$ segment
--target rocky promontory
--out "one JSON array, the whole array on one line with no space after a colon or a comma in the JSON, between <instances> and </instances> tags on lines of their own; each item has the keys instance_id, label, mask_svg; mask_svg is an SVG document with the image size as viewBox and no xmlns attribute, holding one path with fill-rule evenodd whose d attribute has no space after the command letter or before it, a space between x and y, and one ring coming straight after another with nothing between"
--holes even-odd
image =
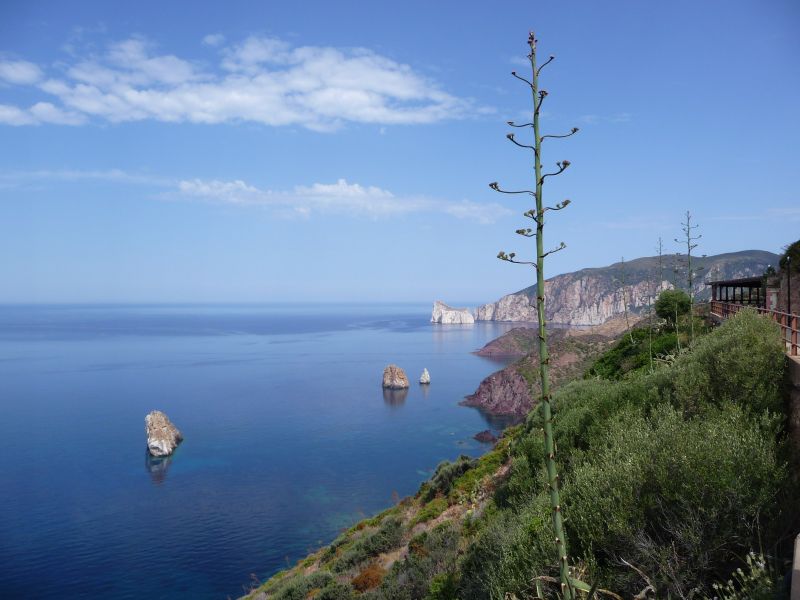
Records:
<instances>
[{"instance_id":1,"label":"rocky promontory","mask_svg":"<svg viewBox=\"0 0 800 600\"><path fill-rule=\"evenodd\" d=\"M386 389L404 389L409 388L409 381L407 376L403 369L395 365L391 364L384 369L383 376L382 387Z\"/></svg>"},{"instance_id":2,"label":"rocky promontory","mask_svg":"<svg viewBox=\"0 0 800 600\"><path fill-rule=\"evenodd\" d=\"M148 414L145 418L147 441L147 447L151 456L156 457L165 457L171 455L183 439L183 437L181 433L163 412L155 410Z\"/></svg>"},{"instance_id":3,"label":"rocky promontory","mask_svg":"<svg viewBox=\"0 0 800 600\"><path fill-rule=\"evenodd\" d=\"M522 419L535 405L540 391L538 349L538 331L531 328L512 329L476 354L483 355L500 356L509 354L483 353L492 343L501 348L532 347L531 351L515 362L485 378L474 393L466 397L460 404L478 408L490 414L510 416ZM550 379L553 386L582 373L589 365L611 342L612 338L587 331L554 330L548 333L548 343L550 355Z\"/></svg>"},{"instance_id":4,"label":"rocky promontory","mask_svg":"<svg viewBox=\"0 0 800 600\"><path fill-rule=\"evenodd\" d=\"M677 276L673 276L673 262L664 257L645 257L598 268L588 268L552 277L545 282L547 322L572 326L589 326L602 324L627 310L631 316L640 316L646 308L651 297L660 290L674 286L667 278L675 278L679 286L686 280L685 267L679 263ZM703 277L697 281L696 300L708 300L710 293L709 281L760 275L771 265L777 264L778 256L770 252L757 250L693 257L693 268L700 270ZM474 314L476 321L500 321L533 322L537 320L535 301L536 285L505 296L496 301L476 308ZM624 293L620 282L624 279L626 283Z\"/></svg>"},{"instance_id":5,"label":"rocky promontory","mask_svg":"<svg viewBox=\"0 0 800 600\"><path fill-rule=\"evenodd\" d=\"M431 323L448 324L472 324L476 321L469 309L463 308L453 308L438 300L434 302L431 319Z\"/></svg>"}]
</instances>

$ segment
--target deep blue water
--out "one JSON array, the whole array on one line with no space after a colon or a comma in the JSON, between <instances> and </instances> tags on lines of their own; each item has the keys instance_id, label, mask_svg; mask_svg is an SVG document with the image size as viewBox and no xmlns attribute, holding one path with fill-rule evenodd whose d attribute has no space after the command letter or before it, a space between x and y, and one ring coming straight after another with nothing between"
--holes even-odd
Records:
<instances>
[{"instance_id":1,"label":"deep blue water","mask_svg":"<svg viewBox=\"0 0 800 600\"><path fill-rule=\"evenodd\" d=\"M341 529L392 504L394 497L412 494L440 460L487 450L471 437L483 428L503 426L457 403L501 364L469 354L508 329L509 325L437 326L428 323L430 305L242 306L10 306L0 307L0 545L0 598L214 598L237 597L254 574L261 580L335 537ZM145 457L144 415L152 409L164 410L186 437L172 458L156 465ZM392 361L403 367L414 382L426 366L433 377L429 389L413 383L407 395L384 395L380 383L383 367Z\"/></svg>"}]
</instances>

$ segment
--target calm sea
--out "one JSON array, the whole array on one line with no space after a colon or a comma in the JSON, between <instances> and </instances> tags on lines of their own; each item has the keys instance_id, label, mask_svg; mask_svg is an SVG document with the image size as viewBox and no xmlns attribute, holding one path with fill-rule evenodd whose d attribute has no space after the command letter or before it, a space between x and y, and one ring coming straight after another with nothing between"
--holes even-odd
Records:
<instances>
[{"instance_id":1,"label":"calm sea","mask_svg":"<svg viewBox=\"0 0 800 600\"><path fill-rule=\"evenodd\" d=\"M477 431L503 425L457 403L501 364L469 354L510 327L506 324L479 323L474 326L434 326L428 323L430 305L7 306L0 311L0 598L236 598L254 575L261 580L334 538L342 529L414 492L440 460L483 453L487 448L471 439ZM171 459L155 464L145 452L144 415L154 409L165 411L186 437ZM384 365L394 362L403 367L414 382L427 367L433 380L429 388L413 384L407 394L384 394L379 383Z\"/></svg>"}]
</instances>

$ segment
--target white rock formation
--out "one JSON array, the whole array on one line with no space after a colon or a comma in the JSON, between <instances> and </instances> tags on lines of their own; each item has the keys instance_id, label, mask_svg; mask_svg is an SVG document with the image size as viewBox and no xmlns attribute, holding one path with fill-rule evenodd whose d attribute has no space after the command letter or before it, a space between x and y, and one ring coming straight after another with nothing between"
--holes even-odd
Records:
<instances>
[{"instance_id":1,"label":"white rock formation","mask_svg":"<svg viewBox=\"0 0 800 600\"><path fill-rule=\"evenodd\" d=\"M453 308L438 300L434 302L431 320L432 323L448 324L473 324L475 320L471 312L465 308Z\"/></svg>"},{"instance_id":2,"label":"white rock formation","mask_svg":"<svg viewBox=\"0 0 800 600\"><path fill-rule=\"evenodd\" d=\"M148 451L152 456L157 457L169 456L183 439L182 435L180 432L164 413L160 411L152 411L145 418Z\"/></svg>"},{"instance_id":3,"label":"white rock formation","mask_svg":"<svg viewBox=\"0 0 800 600\"><path fill-rule=\"evenodd\" d=\"M409 380L402 368L392 364L386 367L383 373L383 380L382 384L383 388L394 389L404 389L409 387Z\"/></svg>"},{"instance_id":4,"label":"white rock formation","mask_svg":"<svg viewBox=\"0 0 800 600\"><path fill-rule=\"evenodd\" d=\"M431 379L430 376L429 371L425 367L419 380L420 385L421 384L430 384Z\"/></svg>"}]
</instances>

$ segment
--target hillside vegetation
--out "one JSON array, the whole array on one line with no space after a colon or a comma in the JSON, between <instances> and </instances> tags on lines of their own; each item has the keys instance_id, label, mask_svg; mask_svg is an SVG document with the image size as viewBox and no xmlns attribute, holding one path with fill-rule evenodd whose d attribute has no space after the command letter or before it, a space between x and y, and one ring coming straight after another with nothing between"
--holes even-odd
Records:
<instances>
[{"instance_id":1,"label":"hillside vegetation","mask_svg":"<svg viewBox=\"0 0 800 600\"><path fill-rule=\"evenodd\" d=\"M782 546L796 525L792 499L797 497L789 476L781 385L785 356L774 324L746 310L702 338L672 361L659 363L655 369L632 369L622 379L591 377L568 383L557 392L555 431L563 481L563 500L571 559L581 580L599 584L601 597L711 598L715 581L728 585L724 598L770 598L780 581ZM476 461L465 457L441 465L416 495L346 531L332 543L254 590L250 598L341 600L462 600L555 597L552 529L542 463L543 445L538 410L533 410L524 423L507 431L494 449ZM759 553L773 557L764 563Z\"/></svg>"}]
</instances>

